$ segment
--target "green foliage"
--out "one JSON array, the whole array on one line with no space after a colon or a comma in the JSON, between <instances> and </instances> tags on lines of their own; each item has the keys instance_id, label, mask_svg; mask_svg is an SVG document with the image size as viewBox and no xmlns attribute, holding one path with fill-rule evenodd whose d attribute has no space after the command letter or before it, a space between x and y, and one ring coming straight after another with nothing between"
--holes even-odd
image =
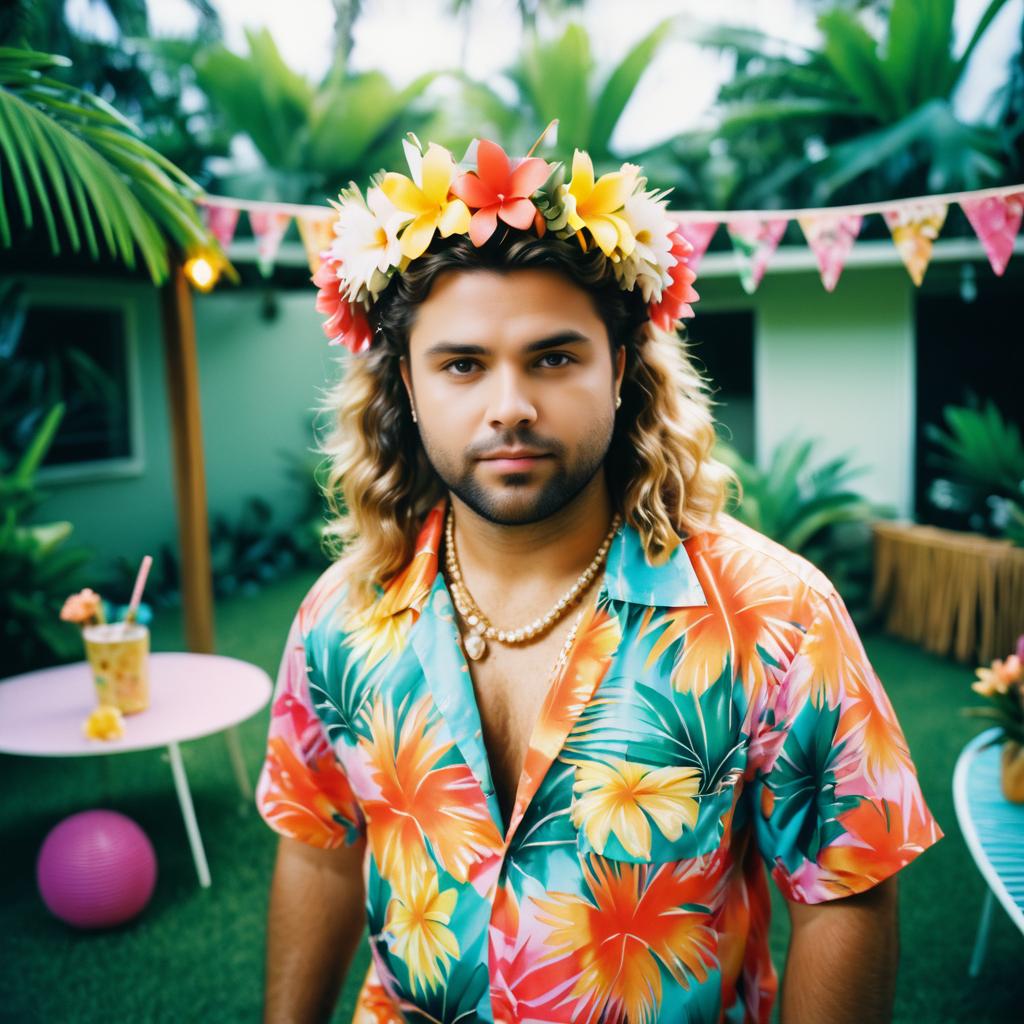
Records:
<instances>
[{"instance_id":1,"label":"green foliage","mask_svg":"<svg viewBox=\"0 0 1024 1024\"><path fill-rule=\"evenodd\" d=\"M691 148L720 135L732 174L725 202L736 206L820 204L847 198L886 198L893 195L973 189L1009 181L1020 170L1015 148L1024 130L1019 113L1020 80L1004 89L1004 112L997 125L964 123L953 113L952 98L978 45L1007 0L991 0L976 25L963 55L953 57L953 0L892 0L881 39L871 34L855 12L844 6L833 6L818 18L822 41L818 48L801 49L750 31L695 26L694 33L702 42L737 53L738 75L720 91L716 131L690 137ZM679 144L676 151L686 164L694 159Z\"/></svg>"},{"instance_id":2,"label":"green foliage","mask_svg":"<svg viewBox=\"0 0 1024 1024\"><path fill-rule=\"evenodd\" d=\"M81 641L76 628L58 618L64 599L77 588L75 578L82 565L91 558L88 550L67 545L73 528L69 522L30 524L25 522L43 498L35 485L35 475L56 433L65 410L60 404L49 411L29 445L11 466L0 467L0 653L0 675L14 674L81 656Z\"/></svg>"},{"instance_id":3,"label":"green foliage","mask_svg":"<svg viewBox=\"0 0 1024 1024\"><path fill-rule=\"evenodd\" d=\"M534 31L529 33L521 58L507 73L519 91L523 138L516 140L524 151L552 119L559 118L556 156L570 162L575 148L588 150L598 171L616 169L623 159L645 159L645 169L654 182L665 176L665 168L656 162L664 147L656 147L643 155L617 155L610 150L613 134L641 79L658 50L670 36L677 22L677 18L667 18L660 22L630 49L608 73L602 75L594 62L587 30L577 22L570 22L559 37L543 41Z\"/></svg>"},{"instance_id":4,"label":"green foliage","mask_svg":"<svg viewBox=\"0 0 1024 1024\"><path fill-rule=\"evenodd\" d=\"M103 39L82 32L69 16L67 0L12 0L5 15L0 15L0 44L67 56L72 66L53 71L58 80L101 97L139 127L146 142L191 176L204 179L204 164L208 157L226 155L229 139L221 129L215 112L198 102L202 95L195 90L194 57L199 48L213 44L222 35L219 19L209 0L184 0L195 16L197 27L192 37L152 38L146 0L90 0L89 20L102 20L108 26Z\"/></svg>"},{"instance_id":5,"label":"green foliage","mask_svg":"<svg viewBox=\"0 0 1024 1024\"><path fill-rule=\"evenodd\" d=\"M972 395L969 406L945 406L943 416L947 429L931 423L925 426L925 436L935 447L928 455L929 464L944 470L946 474L932 483L928 499L936 507L962 516L964 527L1003 536L1024 547L1024 446L1019 425L1005 418L994 403L989 399L983 409L977 407L977 398Z\"/></svg>"},{"instance_id":6,"label":"green foliage","mask_svg":"<svg viewBox=\"0 0 1024 1024\"><path fill-rule=\"evenodd\" d=\"M848 455L841 455L813 468L811 460L816 441L791 438L777 446L764 470L745 460L727 444L719 440L714 455L735 470L742 487L742 501L733 491L729 511L739 520L808 559L826 574L841 592L848 605L862 613L867 600L867 584L870 573L870 523L875 518L893 515L893 510L872 503L848 486L849 482L866 471L864 467L851 467Z\"/></svg>"},{"instance_id":7,"label":"green foliage","mask_svg":"<svg viewBox=\"0 0 1024 1024\"><path fill-rule=\"evenodd\" d=\"M49 72L68 63L63 57L0 46L0 245L10 246L14 240L11 217L16 207L25 229L34 230L39 214L54 255L66 246L74 252L85 251L98 260L102 248L129 267L135 267L137 250L155 284L164 281L168 272L168 237L181 246L210 242L192 200L199 188L169 161L143 142L132 124L101 99L54 79Z\"/></svg>"},{"instance_id":8,"label":"green foliage","mask_svg":"<svg viewBox=\"0 0 1024 1024\"><path fill-rule=\"evenodd\" d=\"M364 181L382 167L404 165L400 139L408 129L422 133L433 120L430 111L415 104L438 76L434 73L423 74L403 89L395 88L381 72L350 73L342 63L335 63L321 83L314 85L287 66L268 30L246 31L249 53L241 56L217 44L196 57L197 80L212 105L221 112L230 131L249 137L266 165L251 172L235 171L224 185L235 193L283 201L324 201L349 180Z\"/></svg>"}]
</instances>

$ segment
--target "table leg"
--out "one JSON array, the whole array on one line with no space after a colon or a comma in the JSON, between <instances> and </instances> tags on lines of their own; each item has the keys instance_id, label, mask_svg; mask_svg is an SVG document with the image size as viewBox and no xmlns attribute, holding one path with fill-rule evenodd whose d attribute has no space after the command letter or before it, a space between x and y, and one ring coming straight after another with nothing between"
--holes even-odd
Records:
<instances>
[{"instance_id":1,"label":"table leg","mask_svg":"<svg viewBox=\"0 0 1024 1024\"><path fill-rule=\"evenodd\" d=\"M237 783L246 806L253 801L253 792L246 768L242 751L237 726L232 726L225 731L225 738Z\"/></svg>"},{"instance_id":2,"label":"table leg","mask_svg":"<svg viewBox=\"0 0 1024 1024\"><path fill-rule=\"evenodd\" d=\"M175 785L184 820L195 865L201 886L205 888L211 885L210 872L197 823L179 744L173 741L168 747Z\"/></svg>"},{"instance_id":3,"label":"table leg","mask_svg":"<svg viewBox=\"0 0 1024 1024\"><path fill-rule=\"evenodd\" d=\"M986 950L994 898L992 890L986 887L985 895L975 943L969 967L969 976L974 979L979 973Z\"/></svg>"}]
</instances>

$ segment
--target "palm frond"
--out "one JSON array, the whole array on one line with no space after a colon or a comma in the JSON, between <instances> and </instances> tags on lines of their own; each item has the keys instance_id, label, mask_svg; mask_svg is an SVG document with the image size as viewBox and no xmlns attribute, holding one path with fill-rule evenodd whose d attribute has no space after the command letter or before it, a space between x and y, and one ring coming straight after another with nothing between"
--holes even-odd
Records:
<instances>
[{"instance_id":1,"label":"palm frond","mask_svg":"<svg viewBox=\"0 0 1024 1024\"><path fill-rule=\"evenodd\" d=\"M184 247L194 244L213 245L192 200L201 190L175 166L142 141L131 124L101 99L47 77L43 72L66 63L61 57L0 47L0 195L8 175L16 207L26 228L33 228L39 213L53 253L59 255L65 243L74 253L84 250L94 259L100 258L101 241L109 255L132 268L139 253L154 284L162 282L168 274L168 239ZM0 200L0 246L12 245L11 210Z\"/></svg>"}]
</instances>

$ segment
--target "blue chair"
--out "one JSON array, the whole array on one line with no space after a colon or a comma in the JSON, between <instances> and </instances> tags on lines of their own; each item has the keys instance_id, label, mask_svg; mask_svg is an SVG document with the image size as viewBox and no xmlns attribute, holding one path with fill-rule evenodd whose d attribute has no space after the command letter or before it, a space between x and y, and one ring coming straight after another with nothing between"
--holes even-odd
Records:
<instances>
[{"instance_id":1,"label":"blue chair","mask_svg":"<svg viewBox=\"0 0 1024 1024\"><path fill-rule=\"evenodd\" d=\"M1000 744L989 745L1001 731L997 727L981 733L966 745L957 759L953 780L954 802L958 823L969 850L988 887L982 909L975 943L969 967L969 977L977 977L986 951L994 898L998 900L1019 930L1024 934L1024 804L1012 804L1004 798L1000 784Z\"/></svg>"}]
</instances>

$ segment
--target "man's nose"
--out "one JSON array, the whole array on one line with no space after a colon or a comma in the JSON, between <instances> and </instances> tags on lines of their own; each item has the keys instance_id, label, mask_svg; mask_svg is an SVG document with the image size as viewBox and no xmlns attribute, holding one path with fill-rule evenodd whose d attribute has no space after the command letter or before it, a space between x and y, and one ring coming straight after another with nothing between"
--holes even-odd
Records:
<instances>
[{"instance_id":1,"label":"man's nose","mask_svg":"<svg viewBox=\"0 0 1024 1024\"><path fill-rule=\"evenodd\" d=\"M490 425L497 429L514 427L532 424L536 419L536 410L525 380L515 369L506 368L495 372L492 378L493 388L489 403L488 418Z\"/></svg>"}]
</instances>

